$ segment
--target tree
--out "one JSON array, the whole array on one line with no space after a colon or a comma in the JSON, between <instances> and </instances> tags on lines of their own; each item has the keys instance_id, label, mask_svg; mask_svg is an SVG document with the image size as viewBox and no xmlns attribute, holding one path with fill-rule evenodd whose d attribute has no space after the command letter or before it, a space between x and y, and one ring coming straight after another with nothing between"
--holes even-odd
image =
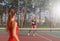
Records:
<instances>
[{"instance_id":1,"label":"tree","mask_svg":"<svg viewBox=\"0 0 60 41\"><path fill-rule=\"evenodd\" d=\"M19 22L21 28L22 27L26 24L26 16L29 8L30 11L31 5L31 0L18 0L18 10L20 17L20 21L19 19L20 23ZM22 16L23 14L23 18ZM22 13L22 14L21 15L21 13ZM21 20L21 18L22 18L22 19Z\"/></svg>"}]
</instances>

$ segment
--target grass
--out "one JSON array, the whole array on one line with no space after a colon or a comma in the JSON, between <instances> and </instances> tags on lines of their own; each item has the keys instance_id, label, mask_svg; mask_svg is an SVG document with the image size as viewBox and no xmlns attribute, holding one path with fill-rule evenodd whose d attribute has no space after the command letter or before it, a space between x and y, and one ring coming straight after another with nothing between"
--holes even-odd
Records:
<instances>
[{"instance_id":1,"label":"grass","mask_svg":"<svg viewBox=\"0 0 60 41\"><path fill-rule=\"evenodd\" d=\"M4 25L2 26L0 26L0 28L3 28L7 26Z\"/></svg>"},{"instance_id":2,"label":"grass","mask_svg":"<svg viewBox=\"0 0 60 41\"><path fill-rule=\"evenodd\" d=\"M42 25L38 25L38 28L49 28L49 26Z\"/></svg>"},{"instance_id":3,"label":"grass","mask_svg":"<svg viewBox=\"0 0 60 41\"><path fill-rule=\"evenodd\" d=\"M49 26L41 25L36 26L39 28L49 28ZM24 28L31 28L30 24L29 26L27 26L29 25L24 25Z\"/></svg>"},{"instance_id":4,"label":"grass","mask_svg":"<svg viewBox=\"0 0 60 41\"><path fill-rule=\"evenodd\" d=\"M43 25L39 25L36 27L41 28L51 28L49 26ZM31 28L31 25L24 25L23 29L24 28ZM55 26L54 28L60 28L60 24L59 26ZM0 26L0 28L3 28L7 26L2 25L4 26Z\"/></svg>"}]
</instances>

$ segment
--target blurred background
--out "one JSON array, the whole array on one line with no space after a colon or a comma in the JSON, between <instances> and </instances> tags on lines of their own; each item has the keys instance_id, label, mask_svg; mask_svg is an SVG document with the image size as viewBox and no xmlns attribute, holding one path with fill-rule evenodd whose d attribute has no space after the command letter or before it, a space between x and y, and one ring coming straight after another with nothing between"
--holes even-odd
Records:
<instances>
[{"instance_id":1,"label":"blurred background","mask_svg":"<svg viewBox=\"0 0 60 41\"><path fill-rule=\"evenodd\" d=\"M3 29L6 25L6 24L8 17L8 10L12 5L16 10L16 16L15 20L17 21L19 27L22 28L30 28L31 26L31 17L34 16L38 22L37 24L38 28L60 28L60 0L0 0L0 28L3 27Z\"/></svg>"}]
</instances>

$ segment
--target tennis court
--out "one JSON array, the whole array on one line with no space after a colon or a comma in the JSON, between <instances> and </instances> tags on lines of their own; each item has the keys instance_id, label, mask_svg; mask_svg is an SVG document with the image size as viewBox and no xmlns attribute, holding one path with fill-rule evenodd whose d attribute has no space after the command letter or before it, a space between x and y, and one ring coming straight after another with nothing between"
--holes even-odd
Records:
<instances>
[{"instance_id":1,"label":"tennis court","mask_svg":"<svg viewBox=\"0 0 60 41\"><path fill-rule=\"evenodd\" d=\"M18 30L19 34L19 37L20 41L60 41L60 28L37 28L35 35L34 37L33 34L32 30L29 36L28 35L29 30L31 30L31 28L19 28L19 32ZM0 28L0 41L7 41L9 36L7 32L6 33L5 28Z\"/></svg>"}]
</instances>

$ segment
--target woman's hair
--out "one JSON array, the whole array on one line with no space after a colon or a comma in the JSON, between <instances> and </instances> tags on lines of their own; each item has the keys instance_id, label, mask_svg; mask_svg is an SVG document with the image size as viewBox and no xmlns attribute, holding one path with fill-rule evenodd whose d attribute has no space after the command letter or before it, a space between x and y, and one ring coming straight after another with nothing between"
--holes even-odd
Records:
<instances>
[{"instance_id":1,"label":"woman's hair","mask_svg":"<svg viewBox=\"0 0 60 41\"><path fill-rule=\"evenodd\" d=\"M11 19L12 19L15 14L15 8L11 7L10 9L9 7L8 15L7 26L7 30L9 30L10 24Z\"/></svg>"}]
</instances>

